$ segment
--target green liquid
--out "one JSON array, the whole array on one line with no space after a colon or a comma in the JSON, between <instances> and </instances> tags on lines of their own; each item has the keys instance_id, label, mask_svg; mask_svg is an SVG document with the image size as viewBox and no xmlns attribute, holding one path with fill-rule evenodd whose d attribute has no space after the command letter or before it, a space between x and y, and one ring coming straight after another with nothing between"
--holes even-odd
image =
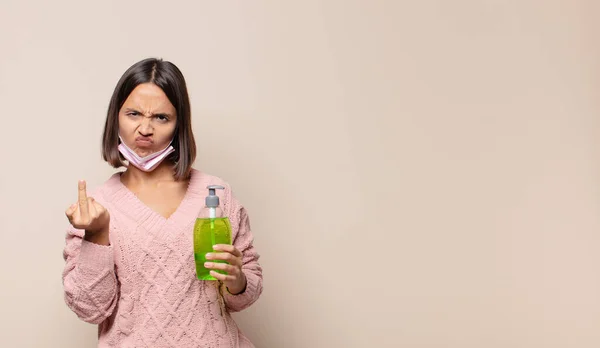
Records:
<instances>
[{"instance_id":1,"label":"green liquid","mask_svg":"<svg viewBox=\"0 0 600 348\"><path fill-rule=\"evenodd\" d=\"M227 217L221 217L219 218L198 218L195 223L194 230L194 253L197 277L201 280L215 280L217 279L210 275L210 269L204 268L204 263L207 261L205 255L210 252L214 252L213 245L218 244L231 244L231 231L230 222ZM209 260L210 262L221 263L226 263L225 261L219 260ZM226 274L226 271L216 270L219 273Z\"/></svg>"}]
</instances>

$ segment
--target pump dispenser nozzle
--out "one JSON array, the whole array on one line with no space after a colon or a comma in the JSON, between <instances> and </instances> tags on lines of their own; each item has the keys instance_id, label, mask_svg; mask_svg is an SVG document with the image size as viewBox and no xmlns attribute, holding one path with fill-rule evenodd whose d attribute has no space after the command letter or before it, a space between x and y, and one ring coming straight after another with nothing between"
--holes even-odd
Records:
<instances>
[{"instance_id":1,"label":"pump dispenser nozzle","mask_svg":"<svg viewBox=\"0 0 600 348\"><path fill-rule=\"evenodd\" d=\"M207 187L209 191L209 194L205 199L206 208L207 206L210 210L210 217L215 219L216 215L216 208L219 207L220 202L219 198L216 194L216 189L220 189L224 190L224 187L219 185L209 185Z\"/></svg>"},{"instance_id":2,"label":"pump dispenser nozzle","mask_svg":"<svg viewBox=\"0 0 600 348\"><path fill-rule=\"evenodd\" d=\"M205 203L207 207L218 207L219 205L219 198L216 194L216 189L221 189L225 190L223 186L215 185L210 185L206 187L209 189L209 194L205 199Z\"/></svg>"}]
</instances>

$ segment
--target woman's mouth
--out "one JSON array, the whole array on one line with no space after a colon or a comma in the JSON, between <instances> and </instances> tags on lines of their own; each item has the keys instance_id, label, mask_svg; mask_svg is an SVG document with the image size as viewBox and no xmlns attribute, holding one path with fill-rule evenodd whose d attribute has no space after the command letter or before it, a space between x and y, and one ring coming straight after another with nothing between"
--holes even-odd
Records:
<instances>
[{"instance_id":1,"label":"woman's mouth","mask_svg":"<svg viewBox=\"0 0 600 348\"><path fill-rule=\"evenodd\" d=\"M137 137L135 140L136 145L140 147L150 147L153 143L152 139L148 137Z\"/></svg>"}]
</instances>

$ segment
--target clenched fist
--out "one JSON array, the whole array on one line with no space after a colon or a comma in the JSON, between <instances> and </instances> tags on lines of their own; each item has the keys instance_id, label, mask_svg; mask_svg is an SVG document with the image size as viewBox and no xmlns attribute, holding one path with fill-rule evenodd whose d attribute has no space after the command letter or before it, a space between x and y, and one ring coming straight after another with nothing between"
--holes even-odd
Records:
<instances>
[{"instance_id":1,"label":"clenched fist","mask_svg":"<svg viewBox=\"0 0 600 348\"><path fill-rule=\"evenodd\" d=\"M108 234L110 218L109 212L100 204L91 197L87 197L86 188L86 182L82 180L78 182L78 202L71 205L65 212L68 219L74 228L85 230L85 239L98 244L109 245Z\"/></svg>"}]
</instances>

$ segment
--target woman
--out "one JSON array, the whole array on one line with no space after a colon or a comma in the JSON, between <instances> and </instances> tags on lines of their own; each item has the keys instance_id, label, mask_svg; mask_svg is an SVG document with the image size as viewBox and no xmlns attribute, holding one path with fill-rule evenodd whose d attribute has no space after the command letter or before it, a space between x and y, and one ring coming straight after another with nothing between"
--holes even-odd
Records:
<instances>
[{"instance_id":1,"label":"woman","mask_svg":"<svg viewBox=\"0 0 600 348\"><path fill-rule=\"evenodd\" d=\"M67 209L66 215L70 223L64 250L65 266L63 280L66 304L81 320L99 325L99 347L254 347L240 331L229 313L245 309L257 300L262 291L262 270L255 250L247 212L233 195L229 186L220 179L192 168L197 151L192 131L190 105L185 80L179 69L172 63L158 59L145 59L131 66L120 79L110 100L102 142L103 159L116 168L126 166L125 171L114 174L102 185L88 194L85 181L78 182L78 201ZM223 209L231 221L233 245L214 245L215 253L208 253L206 266L218 281L201 281L197 279L193 251L193 226L208 193L207 185L220 185L226 187L219 194ZM225 260L218 263L209 260Z\"/></svg>"}]
</instances>

